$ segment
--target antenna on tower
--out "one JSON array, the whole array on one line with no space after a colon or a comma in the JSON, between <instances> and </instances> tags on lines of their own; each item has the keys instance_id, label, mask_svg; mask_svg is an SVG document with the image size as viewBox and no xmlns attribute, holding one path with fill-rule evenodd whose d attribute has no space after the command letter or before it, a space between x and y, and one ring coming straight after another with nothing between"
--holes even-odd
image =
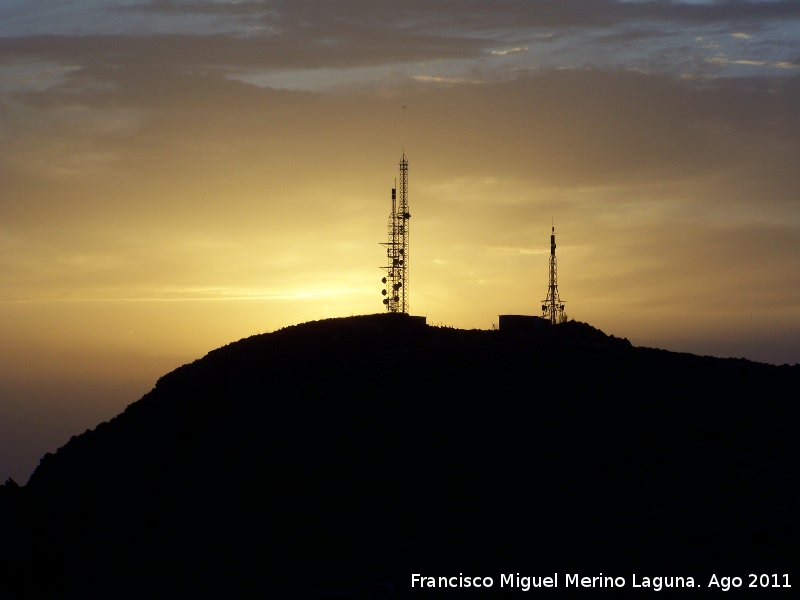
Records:
<instances>
[{"instance_id":1,"label":"antenna on tower","mask_svg":"<svg viewBox=\"0 0 800 600\"><path fill-rule=\"evenodd\" d=\"M399 165L400 173L399 198L398 199L396 180L391 192L391 211L388 221L388 241L380 244L387 249L387 265L381 268L387 272L381 281L385 286L382 292L383 302L388 312L408 314L409 309L408 296L409 226L410 215L408 203L408 162L403 151Z\"/></svg>"},{"instance_id":2,"label":"antenna on tower","mask_svg":"<svg viewBox=\"0 0 800 600\"><path fill-rule=\"evenodd\" d=\"M557 267L556 250L555 231L552 219L551 220L551 243L549 265L549 281L546 299L542 301L542 316L547 319L554 325L565 321L564 310L564 305L559 296L557 281Z\"/></svg>"}]
</instances>

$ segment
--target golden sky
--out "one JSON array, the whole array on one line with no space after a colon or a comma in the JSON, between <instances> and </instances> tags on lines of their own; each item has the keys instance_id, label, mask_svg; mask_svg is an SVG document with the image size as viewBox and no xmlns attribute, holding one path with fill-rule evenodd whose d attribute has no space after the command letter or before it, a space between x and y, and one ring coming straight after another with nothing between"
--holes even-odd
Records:
<instances>
[{"instance_id":1,"label":"golden sky","mask_svg":"<svg viewBox=\"0 0 800 600\"><path fill-rule=\"evenodd\" d=\"M410 245L408 286L411 311L434 325L491 329L500 314L538 314L547 291L550 223L557 229L559 290L568 316L642 346L783 364L800 360L800 2L665 2L594 0L458 2L310 1L0 1L0 475L24 483L41 455L115 415L150 389L159 376L228 342L309 320L380 312L386 226L400 156L409 160Z\"/></svg>"}]
</instances>

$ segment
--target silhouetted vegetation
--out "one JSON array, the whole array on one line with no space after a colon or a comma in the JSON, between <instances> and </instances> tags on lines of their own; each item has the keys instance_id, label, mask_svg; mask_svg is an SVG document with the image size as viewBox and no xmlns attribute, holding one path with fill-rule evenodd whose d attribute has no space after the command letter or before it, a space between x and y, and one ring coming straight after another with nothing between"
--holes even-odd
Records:
<instances>
[{"instance_id":1,"label":"silhouetted vegetation","mask_svg":"<svg viewBox=\"0 0 800 600\"><path fill-rule=\"evenodd\" d=\"M435 575L568 572L705 576L711 573L784 572L794 570L797 534L796 427L792 418L800 369L641 348L574 320L531 334L430 327L400 315L383 314L306 323L231 343L160 378L154 389L110 421L80 435L43 459L25 487L10 481L0 488L0 598L136 595L230 596L250 589L266 597L294 598L399 596L408 590L411 572Z\"/></svg>"}]
</instances>

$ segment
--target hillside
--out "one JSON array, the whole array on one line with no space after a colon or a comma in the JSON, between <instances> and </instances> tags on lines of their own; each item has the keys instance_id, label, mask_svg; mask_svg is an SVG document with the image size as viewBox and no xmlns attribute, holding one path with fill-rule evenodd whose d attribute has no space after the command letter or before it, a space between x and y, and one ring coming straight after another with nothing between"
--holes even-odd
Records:
<instances>
[{"instance_id":1,"label":"hillside","mask_svg":"<svg viewBox=\"0 0 800 600\"><path fill-rule=\"evenodd\" d=\"M704 586L710 574L785 573L796 569L797 510L797 429L793 414L800 369L641 348L576 321L531 334L432 327L401 315L382 314L305 323L231 343L162 377L151 391L112 420L76 436L55 453L45 455L25 487L0 487L0 597L57 597L150 593L155 589L187 596L258 591L261 596L287 598L424 596L408 589L411 575L491 575L498 582L501 573L613 575L695 576ZM470 590L450 590L453 597L471 597Z\"/></svg>"}]
</instances>

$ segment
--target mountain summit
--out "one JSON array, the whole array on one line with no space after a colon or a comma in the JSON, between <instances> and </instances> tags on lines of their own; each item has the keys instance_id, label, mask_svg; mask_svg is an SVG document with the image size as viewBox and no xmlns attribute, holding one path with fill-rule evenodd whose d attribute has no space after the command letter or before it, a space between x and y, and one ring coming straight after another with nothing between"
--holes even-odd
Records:
<instances>
[{"instance_id":1,"label":"mountain summit","mask_svg":"<svg viewBox=\"0 0 800 600\"><path fill-rule=\"evenodd\" d=\"M432 326L407 315L380 314L305 323L229 344L162 377L152 390L115 418L73 438L55 453L45 455L26 486L0 486L0 597L116 596L158 592L186 595L256 592L265 597L300 598L424 597L423 590L411 589L411 576L492 576L494 590L435 589L435 597L497 596L501 574L546 575L557 573L622 576L631 586L631 576L690 576L703 587L711 574L786 573L795 568L798 499L796 426L790 418L800 382L800 368L639 348L583 323L569 322L531 332L468 330Z\"/></svg>"}]
</instances>

